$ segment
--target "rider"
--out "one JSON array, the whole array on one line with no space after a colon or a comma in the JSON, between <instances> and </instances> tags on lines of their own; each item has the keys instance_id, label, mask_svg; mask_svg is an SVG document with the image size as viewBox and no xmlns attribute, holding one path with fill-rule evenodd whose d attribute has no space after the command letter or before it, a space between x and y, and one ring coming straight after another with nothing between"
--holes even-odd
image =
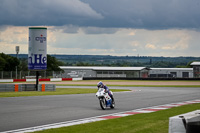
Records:
<instances>
[{"instance_id":1,"label":"rider","mask_svg":"<svg viewBox=\"0 0 200 133\"><path fill-rule=\"evenodd\" d=\"M108 94L111 98L114 102L114 100L113 95L111 93L109 89L106 85L104 85L102 81L101 81L97 83L98 90L100 88L104 88L106 93L108 93Z\"/></svg>"}]
</instances>

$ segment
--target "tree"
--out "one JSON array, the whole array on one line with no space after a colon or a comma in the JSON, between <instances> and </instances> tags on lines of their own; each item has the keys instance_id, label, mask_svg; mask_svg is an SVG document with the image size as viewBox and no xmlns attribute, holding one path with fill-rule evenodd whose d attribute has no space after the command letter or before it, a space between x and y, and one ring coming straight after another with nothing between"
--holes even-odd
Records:
<instances>
[{"instance_id":1,"label":"tree","mask_svg":"<svg viewBox=\"0 0 200 133\"><path fill-rule=\"evenodd\" d=\"M65 64L62 62L57 60L56 58L49 55L47 55L47 71L62 71L62 69L58 66L62 66Z\"/></svg>"},{"instance_id":2,"label":"tree","mask_svg":"<svg viewBox=\"0 0 200 133\"><path fill-rule=\"evenodd\" d=\"M194 61L191 61L189 62L185 65L178 65L175 67L180 68L192 68L192 66L190 64Z\"/></svg>"},{"instance_id":3,"label":"tree","mask_svg":"<svg viewBox=\"0 0 200 133\"><path fill-rule=\"evenodd\" d=\"M6 63L5 59L0 56L0 71L3 71L4 68Z\"/></svg>"},{"instance_id":4,"label":"tree","mask_svg":"<svg viewBox=\"0 0 200 133\"><path fill-rule=\"evenodd\" d=\"M13 57L9 55L7 55L3 53L1 53L0 56L0 70L3 71L15 71L17 65L18 67L20 63L19 60L15 57Z\"/></svg>"},{"instance_id":5,"label":"tree","mask_svg":"<svg viewBox=\"0 0 200 133\"><path fill-rule=\"evenodd\" d=\"M20 71L28 71L28 63L27 59L23 58L24 59L20 59L20 63L19 68Z\"/></svg>"}]
</instances>

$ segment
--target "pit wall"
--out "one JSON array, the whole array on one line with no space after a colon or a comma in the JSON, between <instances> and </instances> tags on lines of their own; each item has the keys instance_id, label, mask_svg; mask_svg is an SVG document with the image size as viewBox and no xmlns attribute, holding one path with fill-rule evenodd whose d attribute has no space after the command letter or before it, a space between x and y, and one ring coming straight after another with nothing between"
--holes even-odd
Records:
<instances>
[{"instance_id":1,"label":"pit wall","mask_svg":"<svg viewBox=\"0 0 200 133\"><path fill-rule=\"evenodd\" d=\"M39 79L39 81L75 81L84 80L81 78L51 78L47 79ZM10 82L8 83L13 82L34 82L37 80L35 79L0 79L0 83L5 83Z\"/></svg>"}]
</instances>

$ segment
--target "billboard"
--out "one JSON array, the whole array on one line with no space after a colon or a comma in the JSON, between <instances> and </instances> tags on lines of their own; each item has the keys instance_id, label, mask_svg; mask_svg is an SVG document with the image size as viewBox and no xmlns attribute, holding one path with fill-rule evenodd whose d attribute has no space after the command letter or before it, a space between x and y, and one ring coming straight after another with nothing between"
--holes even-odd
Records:
<instances>
[{"instance_id":1,"label":"billboard","mask_svg":"<svg viewBox=\"0 0 200 133\"><path fill-rule=\"evenodd\" d=\"M37 71L46 70L47 66L47 28L45 27L29 27L29 38L28 55L28 66L29 70L35 70Z\"/></svg>"}]
</instances>

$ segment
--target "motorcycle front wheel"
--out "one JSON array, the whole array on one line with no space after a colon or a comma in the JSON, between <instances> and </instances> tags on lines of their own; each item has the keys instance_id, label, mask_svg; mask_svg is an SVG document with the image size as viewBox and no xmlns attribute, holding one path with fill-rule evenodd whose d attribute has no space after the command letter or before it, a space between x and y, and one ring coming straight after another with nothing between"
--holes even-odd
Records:
<instances>
[{"instance_id":1,"label":"motorcycle front wheel","mask_svg":"<svg viewBox=\"0 0 200 133\"><path fill-rule=\"evenodd\" d=\"M100 107L104 110L106 109L106 105L105 98L101 98L99 99L100 103Z\"/></svg>"}]
</instances>

